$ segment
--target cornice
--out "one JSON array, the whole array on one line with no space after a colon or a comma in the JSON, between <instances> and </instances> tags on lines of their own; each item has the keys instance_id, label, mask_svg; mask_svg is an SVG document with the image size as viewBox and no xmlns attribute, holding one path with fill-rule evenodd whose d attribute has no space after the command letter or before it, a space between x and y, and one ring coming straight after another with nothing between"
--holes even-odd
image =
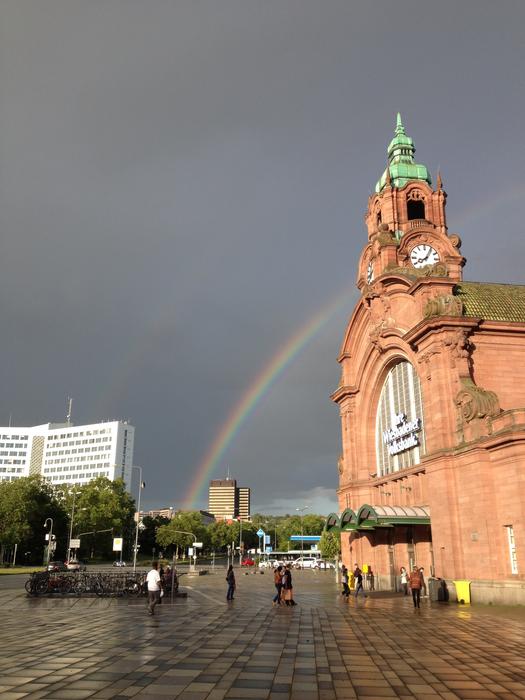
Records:
<instances>
[{"instance_id":1,"label":"cornice","mask_svg":"<svg viewBox=\"0 0 525 700\"><path fill-rule=\"evenodd\" d=\"M331 400L337 403L341 402L344 398L356 395L360 391L358 387L346 385L342 385L330 396Z\"/></svg>"},{"instance_id":2,"label":"cornice","mask_svg":"<svg viewBox=\"0 0 525 700\"><path fill-rule=\"evenodd\" d=\"M426 336L441 330L450 329L463 329L468 331L472 331L479 326L481 319L477 318L453 316L434 316L432 317L423 319L415 326L404 334L403 340L410 345L414 346Z\"/></svg>"}]
</instances>

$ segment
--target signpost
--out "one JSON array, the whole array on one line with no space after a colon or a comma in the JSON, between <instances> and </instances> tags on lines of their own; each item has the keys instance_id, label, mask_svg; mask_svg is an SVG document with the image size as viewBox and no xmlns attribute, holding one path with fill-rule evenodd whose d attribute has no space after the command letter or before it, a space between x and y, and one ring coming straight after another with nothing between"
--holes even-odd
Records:
<instances>
[{"instance_id":1,"label":"signpost","mask_svg":"<svg viewBox=\"0 0 525 700\"><path fill-rule=\"evenodd\" d=\"M262 538L265 537L265 533L263 529L262 531L262 528L259 528L256 534L258 534L257 535L259 539L259 553L261 553L263 549L261 542L262 542Z\"/></svg>"},{"instance_id":2,"label":"signpost","mask_svg":"<svg viewBox=\"0 0 525 700\"><path fill-rule=\"evenodd\" d=\"M113 538L113 551L116 552L120 552L120 562L122 562L123 542L123 538Z\"/></svg>"}]
</instances>

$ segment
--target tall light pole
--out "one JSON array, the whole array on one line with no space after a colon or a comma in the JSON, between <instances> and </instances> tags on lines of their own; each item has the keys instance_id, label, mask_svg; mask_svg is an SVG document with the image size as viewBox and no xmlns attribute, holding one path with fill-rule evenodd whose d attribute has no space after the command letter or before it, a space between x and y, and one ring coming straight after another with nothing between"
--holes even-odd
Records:
<instances>
[{"instance_id":1,"label":"tall light pole","mask_svg":"<svg viewBox=\"0 0 525 700\"><path fill-rule=\"evenodd\" d=\"M243 566L242 565L242 557L243 553L242 548L242 517L239 516L240 529L239 540L239 567Z\"/></svg>"},{"instance_id":2,"label":"tall light pole","mask_svg":"<svg viewBox=\"0 0 525 700\"><path fill-rule=\"evenodd\" d=\"M68 541L67 560L69 561L71 557L71 543L72 535L73 523L75 508L76 490L73 490L73 498L72 511L70 521L69 537Z\"/></svg>"},{"instance_id":3,"label":"tall light pole","mask_svg":"<svg viewBox=\"0 0 525 700\"><path fill-rule=\"evenodd\" d=\"M133 571L136 572L136 564L138 544L138 538L140 518L140 512L141 492L145 485L142 479L142 467L136 466L132 466L132 469L139 469L139 491L138 495L137 518L135 536L134 554L133 561Z\"/></svg>"},{"instance_id":4,"label":"tall light pole","mask_svg":"<svg viewBox=\"0 0 525 700\"><path fill-rule=\"evenodd\" d=\"M308 505L301 508L296 508L296 511L300 512L301 524L301 558L303 561L304 553L304 547L303 520L303 515L304 511L310 507Z\"/></svg>"},{"instance_id":5,"label":"tall light pole","mask_svg":"<svg viewBox=\"0 0 525 700\"><path fill-rule=\"evenodd\" d=\"M46 528L49 520L51 524L48 537L49 537L48 541L47 556L47 566L49 565L50 555L50 551L52 540L53 523L54 524L53 518L49 517L45 520L44 524L44 528Z\"/></svg>"}]
</instances>

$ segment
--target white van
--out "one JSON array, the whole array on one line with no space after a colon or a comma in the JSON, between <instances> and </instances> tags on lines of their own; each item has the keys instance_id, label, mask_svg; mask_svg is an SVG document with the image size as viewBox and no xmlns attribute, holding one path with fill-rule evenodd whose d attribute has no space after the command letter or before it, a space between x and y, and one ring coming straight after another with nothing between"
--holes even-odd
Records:
<instances>
[{"instance_id":1,"label":"white van","mask_svg":"<svg viewBox=\"0 0 525 700\"><path fill-rule=\"evenodd\" d=\"M293 562L294 568L300 569L304 569L308 568L312 569L315 568L318 560L313 557L301 557Z\"/></svg>"}]
</instances>

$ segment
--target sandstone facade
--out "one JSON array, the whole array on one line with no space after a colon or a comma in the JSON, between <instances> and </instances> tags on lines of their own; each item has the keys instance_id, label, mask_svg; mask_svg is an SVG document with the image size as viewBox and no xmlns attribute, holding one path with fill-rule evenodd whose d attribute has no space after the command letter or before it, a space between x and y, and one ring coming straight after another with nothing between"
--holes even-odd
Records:
<instances>
[{"instance_id":1,"label":"sandstone facade","mask_svg":"<svg viewBox=\"0 0 525 700\"><path fill-rule=\"evenodd\" d=\"M525 286L464 282L460 236L448 232L445 213L446 195L439 176L434 190L425 167L414 163L414 147L398 116L397 130L388 152L388 166L368 204L365 219L368 235L358 266L357 285L362 293L347 327L340 353L341 381L332 397L341 410L342 452L339 462L339 513L330 515L326 527L341 530L342 556L345 565L370 564L383 587L396 587L400 567L416 564L446 580L470 579L473 600L525 601Z\"/></svg>"}]
</instances>

